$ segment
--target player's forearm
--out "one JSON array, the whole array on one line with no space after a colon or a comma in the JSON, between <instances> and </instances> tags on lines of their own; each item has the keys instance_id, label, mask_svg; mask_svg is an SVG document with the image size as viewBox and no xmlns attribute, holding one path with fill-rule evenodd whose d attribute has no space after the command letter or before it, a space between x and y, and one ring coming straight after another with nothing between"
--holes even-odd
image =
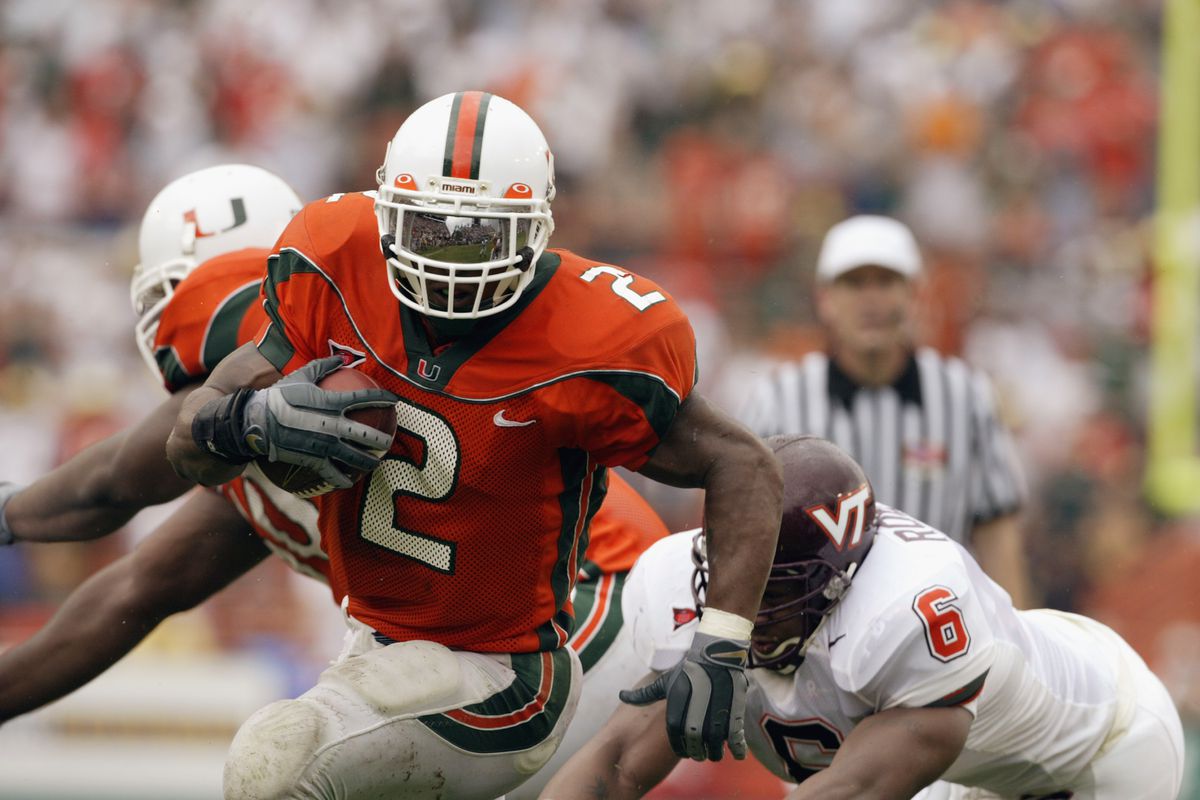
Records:
<instances>
[{"instance_id":1,"label":"player's forearm","mask_svg":"<svg viewBox=\"0 0 1200 800\"><path fill-rule=\"evenodd\" d=\"M788 800L906 800L939 778L961 753L974 717L965 709L957 706L941 708L895 708L868 716L849 733L829 767L804 781L788 796Z\"/></svg>"},{"instance_id":2,"label":"player's forearm","mask_svg":"<svg viewBox=\"0 0 1200 800\"><path fill-rule=\"evenodd\" d=\"M662 702L645 706L620 705L604 725L588 743L578 750L554 776L543 791L541 797L556 800L590 800L594 798L640 798L655 787L672 771L679 759L671 751L665 728L665 707ZM649 674L637 685L644 686L656 679L658 674ZM578 713L589 713L581 708Z\"/></svg>"},{"instance_id":3,"label":"player's forearm","mask_svg":"<svg viewBox=\"0 0 1200 800\"><path fill-rule=\"evenodd\" d=\"M788 794L786 800L907 800L938 777L938 773L923 775L910 762L904 765L879 763L890 759L844 759L840 762L835 758L833 764L802 782L794 791ZM905 760L905 747L893 745L892 752L900 754L894 760Z\"/></svg>"},{"instance_id":4,"label":"player's forearm","mask_svg":"<svg viewBox=\"0 0 1200 800\"><path fill-rule=\"evenodd\" d=\"M8 508L10 512L7 516L15 541L40 543L93 540L107 535L125 525L137 512L138 508L96 506L85 500L75 507L67 504L82 499L59 496L57 506L52 498L49 502L27 491L13 498ZM29 500L22 503L28 495Z\"/></svg>"},{"instance_id":5,"label":"player's forearm","mask_svg":"<svg viewBox=\"0 0 1200 800\"><path fill-rule=\"evenodd\" d=\"M706 602L709 606L753 620L757 613L774 552L780 524L782 497L782 476L780 466L769 450L756 438L750 437L729 450L729 455L715 462L705 481L705 522L709 569L709 583Z\"/></svg>"},{"instance_id":6,"label":"player's forearm","mask_svg":"<svg viewBox=\"0 0 1200 800\"><path fill-rule=\"evenodd\" d=\"M629 790L622 791L618 773L613 759L605 759L603 752L579 752L568 764L553 777L539 797L545 800L599 800L605 798L634 798L642 796Z\"/></svg>"},{"instance_id":7,"label":"player's forearm","mask_svg":"<svg viewBox=\"0 0 1200 800\"><path fill-rule=\"evenodd\" d=\"M836 758L834 764L802 782L799 786L786 796L786 800L907 800L938 778L938 774L918 775L919 771L909 765L888 767L877 763L871 766L861 762L852 767L837 763ZM898 758L903 758L906 751L903 747L894 747L894 751L901 754Z\"/></svg>"},{"instance_id":8,"label":"player's forearm","mask_svg":"<svg viewBox=\"0 0 1200 800\"><path fill-rule=\"evenodd\" d=\"M842 759L841 763L835 758L834 763L803 782L787 796L787 800L907 800L934 780L937 776L930 776L928 780L915 777L909 765L879 763L881 759Z\"/></svg>"},{"instance_id":9,"label":"player's forearm","mask_svg":"<svg viewBox=\"0 0 1200 800\"><path fill-rule=\"evenodd\" d=\"M70 595L50 621L29 640L0 654L0 722L35 709L81 687L124 656L168 616L195 607L260 562L269 552L232 507L213 492L198 492L134 550L88 579Z\"/></svg>"},{"instance_id":10,"label":"player's forearm","mask_svg":"<svg viewBox=\"0 0 1200 800\"><path fill-rule=\"evenodd\" d=\"M593 742L578 752L551 780L539 796L544 800L634 800L641 797L663 778L657 775L650 779L640 779L638 765L629 763L632 753L623 758L619 748ZM675 763L672 759L669 766L673 767ZM579 713L588 713L582 708Z\"/></svg>"},{"instance_id":11,"label":"player's forearm","mask_svg":"<svg viewBox=\"0 0 1200 800\"><path fill-rule=\"evenodd\" d=\"M640 471L653 479L673 486L705 488L705 523L710 572L707 605L751 620L756 616L775 549L782 511L782 468L772 453L759 438L694 392L683 403L660 445Z\"/></svg>"},{"instance_id":12,"label":"player's forearm","mask_svg":"<svg viewBox=\"0 0 1200 800\"><path fill-rule=\"evenodd\" d=\"M849 776L836 776L828 769L820 772L804 781L793 791L786 796L786 800L907 800L912 794L900 794L886 793L881 787L869 784L865 781Z\"/></svg>"},{"instance_id":13,"label":"player's forearm","mask_svg":"<svg viewBox=\"0 0 1200 800\"><path fill-rule=\"evenodd\" d=\"M77 458L49 473L14 495L5 508L5 520L16 541L41 543L91 540L105 536L125 525L141 508L175 499L192 485L173 474L162 455L158 460L159 475L154 482L143 482L144 491L125 490L120 484L128 482L129 474L114 471L98 451L99 459Z\"/></svg>"},{"instance_id":14,"label":"player's forearm","mask_svg":"<svg viewBox=\"0 0 1200 800\"><path fill-rule=\"evenodd\" d=\"M15 495L5 507L5 520L17 541L40 542L85 540L107 535L124 524L140 509L174 499L189 489L192 483L177 476L166 461L164 444L187 393L186 389L168 399L146 418L131 428L89 447Z\"/></svg>"},{"instance_id":15,"label":"player's forearm","mask_svg":"<svg viewBox=\"0 0 1200 800\"><path fill-rule=\"evenodd\" d=\"M124 432L96 444L15 494L4 508L5 521L17 541L44 542L93 539L111 532L126 522L135 511L120 504L96 476L109 474L108 465L115 457L125 437Z\"/></svg>"},{"instance_id":16,"label":"player's forearm","mask_svg":"<svg viewBox=\"0 0 1200 800\"><path fill-rule=\"evenodd\" d=\"M94 576L73 593L47 624L28 640L0 653L0 722L34 710L77 689L101 673L127 653L167 615L129 601L127 565L117 562Z\"/></svg>"}]
</instances>

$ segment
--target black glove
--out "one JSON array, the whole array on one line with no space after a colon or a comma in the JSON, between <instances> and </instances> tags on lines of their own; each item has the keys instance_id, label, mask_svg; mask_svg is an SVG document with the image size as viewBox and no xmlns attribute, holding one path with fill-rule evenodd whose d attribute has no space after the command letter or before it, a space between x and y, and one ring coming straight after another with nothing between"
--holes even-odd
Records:
<instances>
[{"instance_id":1,"label":"black glove","mask_svg":"<svg viewBox=\"0 0 1200 800\"><path fill-rule=\"evenodd\" d=\"M331 356L313 361L269 387L259 390L242 389L206 404L196 415L192 428L193 438L201 447L232 463L245 463L259 456L266 456L268 460L297 465L314 471L336 488L348 488L354 481L344 470L365 472L374 469L391 446L392 437L378 429L347 419L346 413L360 408L392 407L399 397L383 389L368 388L345 392L324 391L315 385L324 377L345 364L339 356Z\"/></svg>"},{"instance_id":2,"label":"black glove","mask_svg":"<svg viewBox=\"0 0 1200 800\"><path fill-rule=\"evenodd\" d=\"M9 482L0 482L0 546L11 545L14 541L14 534L8 524L6 516L6 507L10 500L25 487Z\"/></svg>"},{"instance_id":3,"label":"black glove","mask_svg":"<svg viewBox=\"0 0 1200 800\"><path fill-rule=\"evenodd\" d=\"M648 685L618 693L621 701L635 705L645 705L666 698L666 717L668 740L676 755L693 759L719 761L723 756L723 745L727 739L730 751L736 759L745 759L744 715L749 641L724 638L696 632L690 649L681 662Z\"/></svg>"}]
</instances>

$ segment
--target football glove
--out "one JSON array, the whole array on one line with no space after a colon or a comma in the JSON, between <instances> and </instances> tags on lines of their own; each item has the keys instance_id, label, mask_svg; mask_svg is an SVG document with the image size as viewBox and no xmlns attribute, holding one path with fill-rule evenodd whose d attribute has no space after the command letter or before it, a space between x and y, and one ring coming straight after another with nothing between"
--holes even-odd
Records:
<instances>
[{"instance_id":1,"label":"football glove","mask_svg":"<svg viewBox=\"0 0 1200 800\"><path fill-rule=\"evenodd\" d=\"M0 546L5 546L13 544L15 536L8 523L6 513L8 502L25 487L9 482L0 482Z\"/></svg>"},{"instance_id":2,"label":"football glove","mask_svg":"<svg viewBox=\"0 0 1200 800\"><path fill-rule=\"evenodd\" d=\"M728 741L730 751L736 759L744 759L746 754L744 727L745 694L749 682L745 673L748 662L749 640L723 638L697 631L688 652L680 663L648 685L619 693L621 701L635 705L646 705L666 698L666 719L668 739L676 755L700 761L707 760L719 761L723 756L723 744Z\"/></svg>"},{"instance_id":3,"label":"football glove","mask_svg":"<svg viewBox=\"0 0 1200 800\"><path fill-rule=\"evenodd\" d=\"M269 387L260 390L242 389L208 403L200 409L193 421L192 438L204 449L231 463L244 463L263 455L269 460L292 464L314 471L336 488L348 488L354 481L346 470L364 472L373 470L391 445L392 438L389 434L346 418L348 412L363 408L387 408L395 405L398 397L383 389L370 388L344 392L324 391L315 384L344 364L338 355L312 361Z\"/></svg>"}]
</instances>

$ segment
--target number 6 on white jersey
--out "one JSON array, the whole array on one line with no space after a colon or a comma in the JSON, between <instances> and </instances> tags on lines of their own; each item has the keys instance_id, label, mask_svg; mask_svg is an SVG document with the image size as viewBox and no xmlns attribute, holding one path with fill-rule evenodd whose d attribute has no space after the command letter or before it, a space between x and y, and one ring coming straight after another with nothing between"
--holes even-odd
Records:
<instances>
[{"instance_id":1,"label":"number 6 on white jersey","mask_svg":"<svg viewBox=\"0 0 1200 800\"><path fill-rule=\"evenodd\" d=\"M957 595L945 586L933 586L918 593L914 600L913 609L924 625L927 643L931 654L940 661L948 662L966 653L970 645L970 636L962 616L961 610L952 602L958 599Z\"/></svg>"}]
</instances>

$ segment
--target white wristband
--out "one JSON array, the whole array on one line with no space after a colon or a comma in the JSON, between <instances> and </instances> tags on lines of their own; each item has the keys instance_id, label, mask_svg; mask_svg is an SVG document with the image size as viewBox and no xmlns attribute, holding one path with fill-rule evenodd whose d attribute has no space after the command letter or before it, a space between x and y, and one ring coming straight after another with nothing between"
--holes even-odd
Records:
<instances>
[{"instance_id":1,"label":"white wristband","mask_svg":"<svg viewBox=\"0 0 1200 800\"><path fill-rule=\"evenodd\" d=\"M738 615L708 607L705 608L697 629L697 633L703 633L722 638L741 640L749 640L755 623Z\"/></svg>"}]
</instances>

